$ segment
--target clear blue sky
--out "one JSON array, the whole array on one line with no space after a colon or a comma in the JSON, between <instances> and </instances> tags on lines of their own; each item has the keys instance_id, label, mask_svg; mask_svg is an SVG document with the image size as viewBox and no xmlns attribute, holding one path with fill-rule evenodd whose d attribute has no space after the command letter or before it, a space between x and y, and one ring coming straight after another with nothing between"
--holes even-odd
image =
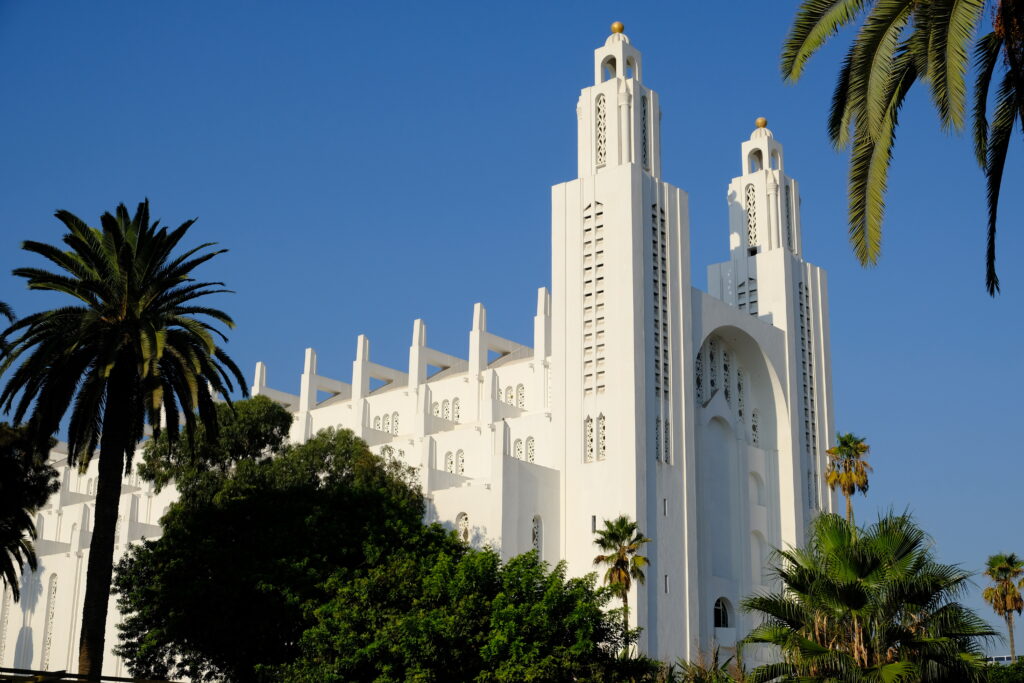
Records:
<instances>
[{"instance_id":1,"label":"clear blue sky","mask_svg":"<svg viewBox=\"0 0 1024 683\"><path fill-rule=\"evenodd\" d=\"M369 335L374 361L404 367L415 317L426 320L431 346L465 355L473 302L484 302L495 332L529 344L536 288L550 284L549 186L576 176L575 99L592 78L592 54L616 19L645 57L645 80L663 98L663 178L690 193L695 285L704 287L704 266L727 257L726 184L740 170L739 147L761 114L785 147L787 171L801 182L805 257L829 271L837 426L868 438L875 470L868 498L855 503L861 521L888 507L911 509L936 539L942 558L976 570L996 550L1024 552L1020 499L1021 338L1024 289L1020 138L1015 138L1004 184L999 259L1004 294L992 301L983 291L983 186L966 138L941 134L925 91L918 89L903 112L890 188L883 257L877 269L864 270L854 262L845 231L845 156L830 150L823 125L844 39L815 58L799 86L785 86L778 75L778 52L797 2L667 3L404 3L274 2L0 2L0 296L23 315L53 304L4 272L37 262L17 247L24 238L58 242L62 227L51 214L62 207L92 222L119 203L151 198L154 214L173 224L198 216L192 239L218 242L232 251L207 265L206 277L223 280L238 293L216 301L238 320L228 348L250 378L256 360L267 361L272 386L296 392L305 346L319 350L321 373L348 380L358 333ZM976 590L969 601L993 621Z\"/></svg>"}]
</instances>

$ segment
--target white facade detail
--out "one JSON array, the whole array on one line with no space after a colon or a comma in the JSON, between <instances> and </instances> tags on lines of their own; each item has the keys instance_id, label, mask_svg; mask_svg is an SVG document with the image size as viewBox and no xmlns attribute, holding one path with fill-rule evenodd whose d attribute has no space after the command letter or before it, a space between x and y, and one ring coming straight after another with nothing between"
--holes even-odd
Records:
<instances>
[{"instance_id":1,"label":"white facade detail","mask_svg":"<svg viewBox=\"0 0 1024 683\"><path fill-rule=\"evenodd\" d=\"M317 374L317 353L307 348L297 395L269 387L266 366L258 362L252 392L282 403L296 415L289 438L300 443L324 427L350 428L376 451L386 451L417 469L428 507L426 521L443 523L473 545L491 544L506 558L535 549L549 563L565 560L572 576L593 572L594 532L603 521L625 513L649 536L647 584L632 587L630 619L643 628L640 649L664 661L694 657L713 640L728 648L751 627L751 618L734 608L744 596L764 587L764 564L772 547L801 543L812 515L835 506L823 482L824 454L833 430L826 273L802 259L799 186L784 170L782 146L762 123L741 146L741 174L728 185L729 259L708 268L708 293L692 288L688 194L662 180L660 98L642 81L642 57L623 33L614 33L595 52L593 85L583 89L578 100L578 178L552 187L552 289L539 288L530 346L491 332L483 305L475 304L464 354L430 348L423 320L413 322L407 368L391 368L371 360L369 339L359 335L349 383ZM0 651L5 666L39 667L47 609L42 576L59 575L55 627L47 648L53 666L70 666L75 657L94 484L63 465L64 486L45 509L39 571L27 575L23 601L0 614ZM124 487L118 545L159 534L157 522L174 491L157 496L135 479ZM109 673L123 673L116 658L108 656ZM113 607L107 644L115 643Z\"/></svg>"}]
</instances>

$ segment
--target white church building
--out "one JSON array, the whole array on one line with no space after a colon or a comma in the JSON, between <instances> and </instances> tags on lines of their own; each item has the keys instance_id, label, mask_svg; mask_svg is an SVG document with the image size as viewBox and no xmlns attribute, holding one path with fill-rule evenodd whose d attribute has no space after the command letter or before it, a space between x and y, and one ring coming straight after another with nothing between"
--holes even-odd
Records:
<instances>
[{"instance_id":1,"label":"white church building","mask_svg":"<svg viewBox=\"0 0 1024 683\"><path fill-rule=\"evenodd\" d=\"M266 366L258 363L252 392L281 402L296 414L290 439L301 442L325 427L350 428L377 452L390 452L418 470L430 520L449 526L474 546L493 545L505 558L534 549L550 564L564 559L572 576L594 571L595 533L603 521L627 514L650 539L646 585L632 587L630 619L643 629L639 649L663 661L694 657L713 640L729 647L753 625L737 607L744 596L766 587L764 569L770 548L801 543L810 518L835 506L823 476L833 424L826 273L803 259L799 186L785 169L783 148L761 118L739 151L739 175L728 184L728 257L708 268L708 293L692 287L687 193L663 181L659 96L644 83L642 55L616 23L604 45L595 50L593 84L581 91L578 103L578 178L552 187L552 288L538 290L532 347L491 333L483 305L476 304L464 354L430 348L423 320L414 321L407 368L390 368L372 361L368 338L359 336L350 382L319 375L315 350L308 349L297 395L268 386ZM0 607L0 666L74 670L95 481L64 464L62 489L40 513L39 570L26 576L23 602L14 604L7 590ZM158 520L175 492L156 494L137 478L124 483L117 553L137 538L159 536ZM107 643L115 644L118 615L112 604ZM106 667L111 674L125 674L122 662L108 653Z\"/></svg>"}]
</instances>

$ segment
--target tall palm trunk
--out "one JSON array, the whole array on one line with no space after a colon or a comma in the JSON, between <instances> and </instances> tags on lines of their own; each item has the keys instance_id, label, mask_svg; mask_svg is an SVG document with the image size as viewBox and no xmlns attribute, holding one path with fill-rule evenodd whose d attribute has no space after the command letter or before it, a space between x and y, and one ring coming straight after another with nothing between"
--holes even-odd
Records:
<instances>
[{"instance_id":1,"label":"tall palm trunk","mask_svg":"<svg viewBox=\"0 0 1024 683\"><path fill-rule=\"evenodd\" d=\"M846 501L846 519L852 526L853 522L853 517L852 498L850 494L844 492L844 496Z\"/></svg>"},{"instance_id":2,"label":"tall palm trunk","mask_svg":"<svg viewBox=\"0 0 1024 683\"><path fill-rule=\"evenodd\" d=\"M629 610L628 603L628 590L624 590L622 594L623 604L623 637L624 655L628 655L629 650L628 639L628 633L629 629L628 620L628 614Z\"/></svg>"},{"instance_id":3,"label":"tall palm trunk","mask_svg":"<svg viewBox=\"0 0 1024 683\"><path fill-rule=\"evenodd\" d=\"M126 448L124 424L129 418L117 408L126 405L123 388L117 386L119 378L113 378L105 405L98 469L98 478L93 531L90 547L83 608L79 658L79 673L94 681L100 680L105 650L105 635L113 567L113 556Z\"/></svg>"},{"instance_id":4,"label":"tall palm trunk","mask_svg":"<svg viewBox=\"0 0 1024 683\"><path fill-rule=\"evenodd\" d=\"M1005 618L1007 625L1009 640L1011 663L1016 662L1015 650L1014 627L1014 617L1012 611L1007 611Z\"/></svg>"}]
</instances>

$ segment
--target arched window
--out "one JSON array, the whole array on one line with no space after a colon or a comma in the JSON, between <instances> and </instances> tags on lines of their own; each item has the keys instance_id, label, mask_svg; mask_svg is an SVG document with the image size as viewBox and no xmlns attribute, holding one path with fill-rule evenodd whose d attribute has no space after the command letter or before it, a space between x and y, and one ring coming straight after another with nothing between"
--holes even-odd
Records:
<instances>
[{"instance_id":1,"label":"arched window","mask_svg":"<svg viewBox=\"0 0 1024 683\"><path fill-rule=\"evenodd\" d=\"M531 463L535 462L535 441L533 437L528 437L526 440L526 460Z\"/></svg>"},{"instance_id":2,"label":"arched window","mask_svg":"<svg viewBox=\"0 0 1024 683\"><path fill-rule=\"evenodd\" d=\"M745 397L744 399L744 374L741 368L737 368L736 374L737 388L736 386L737 400L737 408L738 418L741 423L744 421Z\"/></svg>"},{"instance_id":3,"label":"arched window","mask_svg":"<svg viewBox=\"0 0 1024 683\"><path fill-rule=\"evenodd\" d=\"M382 422L382 431L389 433L391 432L391 422L390 415L384 414Z\"/></svg>"},{"instance_id":4,"label":"arched window","mask_svg":"<svg viewBox=\"0 0 1024 683\"><path fill-rule=\"evenodd\" d=\"M525 388L523 384L518 384L516 388L515 401L516 401L515 406L520 409L525 409Z\"/></svg>"},{"instance_id":5,"label":"arched window","mask_svg":"<svg viewBox=\"0 0 1024 683\"><path fill-rule=\"evenodd\" d=\"M3 610L0 614L0 662L7 661L4 659L5 651L5 645L7 638L8 627L10 620L10 614L12 610L12 590L5 585L2 589L3 593L3 601L0 607Z\"/></svg>"},{"instance_id":6,"label":"arched window","mask_svg":"<svg viewBox=\"0 0 1024 683\"><path fill-rule=\"evenodd\" d=\"M373 428L376 430L381 430L381 417L377 415L374 419L373 424Z\"/></svg>"},{"instance_id":7,"label":"arched window","mask_svg":"<svg viewBox=\"0 0 1024 683\"><path fill-rule=\"evenodd\" d=\"M395 411L392 415L392 433L396 435L399 434L399 413Z\"/></svg>"},{"instance_id":8,"label":"arched window","mask_svg":"<svg viewBox=\"0 0 1024 683\"><path fill-rule=\"evenodd\" d=\"M594 458L594 452L595 440L593 419L589 416L585 418L584 425L584 462L593 462Z\"/></svg>"},{"instance_id":9,"label":"arched window","mask_svg":"<svg viewBox=\"0 0 1024 683\"><path fill-rule=\"evenodd\" d=\"M754 409L751 414L751 428L752 442L754 446L760 446L759 421L759 413L757 409Z\"/></svg>"},{"instance_id":10,"label":"arched window","mask_svg":"<svg viewBox=\"0 0 1024 683\"><path fill-rule=\"evenodd\" d=\"M445 455L445 471L450 473L454 473L454 458L453 453L449 451Z\"/></svg>"},{"instance_id":11,"label":"arched window","mask_svg":"<svg viewBox=\"0 0 1024 683\"><path fill-rule=\"evenodd\" d=\"M460 475L465 475L465 459L463 450L458 450L456 454L456 473Z\"/></svg>"},{"instance_id":12,"label":"arched window","mask_svg":"<svg viewBox=\"0 0 1024 683\"><path fill-rule=\"evenodd\" d=\"M51 574L48 585L47 598L46 617L42 642L42 653L40 663L40 668L47 671L49 668L52 649L53 631L57 589L57 574Z\"/></svg>"},{"instance_id":13,"label":"arched window","mask_svg":"<svg viewBox=\"0 0 1024 683\"><path fill-rule=\"evenodd\" d=\"M656 461L660 461L662 452L661 435L662 431L661 426L661 418L657 417L655 421L654 438L655 436L655 451Z\"/></svg>"},{"instance_id":14,"label":"arched window","mask_svg":"<svg viewBox=\"0 0 1024 683\"><path fill-rule=\"evenodd\" d=\"M442 418L446 420L450 420L451 415L450 410L450 404L449 400L445 399L442 403Z\"/></svg>"},{"instance_id":15,"label":"arched window","mask_svg":"<svg viewBox=\"0 0 1024 683\"><path fill-rule=\"evenodd\" d=\"M531 539L532 549L537 552L538 559L543 559L543 541L542 534L543 532L541 515L534 515L532 522Z\"/></svg>"},{"instance_id":16,"label":"arched window","mask_svg":"<svg viewBox=\"0 0 1024 683\"><path fill-rule=\"evenodd\" d=\"M455 397L452 401L452 421L459 422L461 418L461 412L460 399Z\"/></svg>"},{"instance_id":17,"label":"arched window","mask_svg":"<svg viewBox=\"0 0 1024 683\"><path fill-rule=\"evenodd\" d=\"M470 531L468 514L463 512L458 514L456 518L456 529L459 537L463 542L468 543L470 536Z\"/></svg>"},{"instance_id":18,"label":"arched window","mask_svg":"<svg viewBox=\"0 0 1024 683\"><path fill-rule=\"evenodd\" d=\"M524 445L522 439L516 439L514 443L513 457L520 460L524 460Z\"/></svg>"},{"instance_id":19,"label":"arched window","mask_svg":"<svg viewBox=\"0 0 1024 683\"><path fill-rule=\"evenodd\" d=\"M616 77L620 75L618 70L617 59L613 56L608 56L602 61L603 73L603 80L608 80Z\"/></svg>"},{"instance_id":20,"label":"arched window","mask_svg":"<svg viewBox=\"0 0 1024 683\"><path fill-rule=\"evenodd\" d=\"M599 414L597 421L597 434L596 455L598 460L604 460L606 456L606 436L605 415Z\"/></svg>"},{"instance_id":21,"label":"arched window","mask_svg":"<svg viewBox=\"0 0 1024 683\"><path fill-rule=\"evenodd\" d=\"M731 616L728 601L724 598L718 598L715 603L714 608L714 628L731 628Z\"/></svg>"},{"instance_id":22,"label":"arched window","mask_svg":"<svg viewBox=\"0 0 1024 683\"><path fill-rule=\"evenodd\" d=\"M790 250L793 250L793 218L792 201L791 186L787 183L784 187L784 198L785 220L787 245Z\"/></svg>"},{"instance_id":23,"label":"arched window","mask_svg":"<svg viewBox=\"0 0 1024 683\"><path fill-rule=\"evenodd\" d=\"M753 248L758 246L757 216L756 205L756 191L753 184L748 184L745 189L745 212L747 225L748 247Z\"/></svg>"},{"instance_id":24,"label":"arched window","mask_svg":"<svg viewBox=\"0 0 1024 683\"><path fill-rule=\"evenodd\" d=\"M722 356L723 380L723 387L724 395L727 405L732 405L731 386L731 377L730 356L728 350L722 349Z\"/></svg>"},{"instance_id":25,"label":"arched window","mask_svg":"<svg viewBox=\"0 0 1024 683\"><path fill-rule=\"evenodd\" d=\"M696 397L699 402L703 402L704 398L704 372L703 351L699 351L695 358L695 389Z\"/></svg>"},{"instance_id":26,"label":"arched window","mask_svg":"<svg viewBox=\"0 0 1024 683\"><path fill-rule=\"evenodd\" d=\"M601 166L605 165L607 161L607 116L605 95L599 94L595 101L595 133L596 165Z\"/></svg>"},{"instance_id":27,"label":"arched window","mask_svg":"<svg viewBox=\"0 0 1024 683\"><path fill-rule=\"evenodd\" d=\"M773 150L770 155L770 168L773 170L779 170L781 163L781 159L779 154L777 150Z\"/></svg>"},{"instance_id":28,"label":"arched window","mask_svg":"<svg viewBox=\"0 0 1024 683\"><path fill-rule=\"evenodd\" d=\"M510 405L515 405L515 396L513 387L511 385L506 388L505 397L505 402Z\"/></svg>"},{"instance_id":29,"label":"arched window","mask_svg":"<svg viewBox=\"0 0 1024 683\"><path fill-rule=\"evenodd\" d=\"M718 341L714 338L710 338L708 345L708 366L707 370L708 378L708 399L713 397L718 387Z\"/></svg>"},{"instance_id":30,"label":"arched window","mask_svg":"<svg viewBox=\"0 0 1024 683\"><path fill-rule=\"evenodd\" d=\"M431 408L432 415L436 417L440 417L440 404L437 402L433 402Z\"/></svg>"},{"instance_id":31,"label":"arched window","mask_svg":"<svg viewBox=\"0 0 1024 683\"><path fill-rule=\"evenodd\" d=\"M663 440L664 452L663 459L666 464L671 464L672 460L671 435L669 420L666 418L663 425L663 433L664 437Z\"/></svg>"},{"instance_id":32,"label":"arched window","mask_svg":"<svg viewBox=\"0 0 1024 683\"><path fill-rule=\"evenodd\" d=\"M648 98L645 94L640 97L641 135L641 160L643 168L649 170L650 166L649 157L648 120L649 116L648 111Z\"/></svg>"},{"instance_id":33,"label":"arched window","mask_svg":"<svg viewBox=\"0 0 1024 683\"><path fill-rule=\"evenodd\" d=\"M748 155L748 172L751 173L758 171L763 170L764 166L763 156L761 150L755 149Z\"/></svg>"}]
</instances>

